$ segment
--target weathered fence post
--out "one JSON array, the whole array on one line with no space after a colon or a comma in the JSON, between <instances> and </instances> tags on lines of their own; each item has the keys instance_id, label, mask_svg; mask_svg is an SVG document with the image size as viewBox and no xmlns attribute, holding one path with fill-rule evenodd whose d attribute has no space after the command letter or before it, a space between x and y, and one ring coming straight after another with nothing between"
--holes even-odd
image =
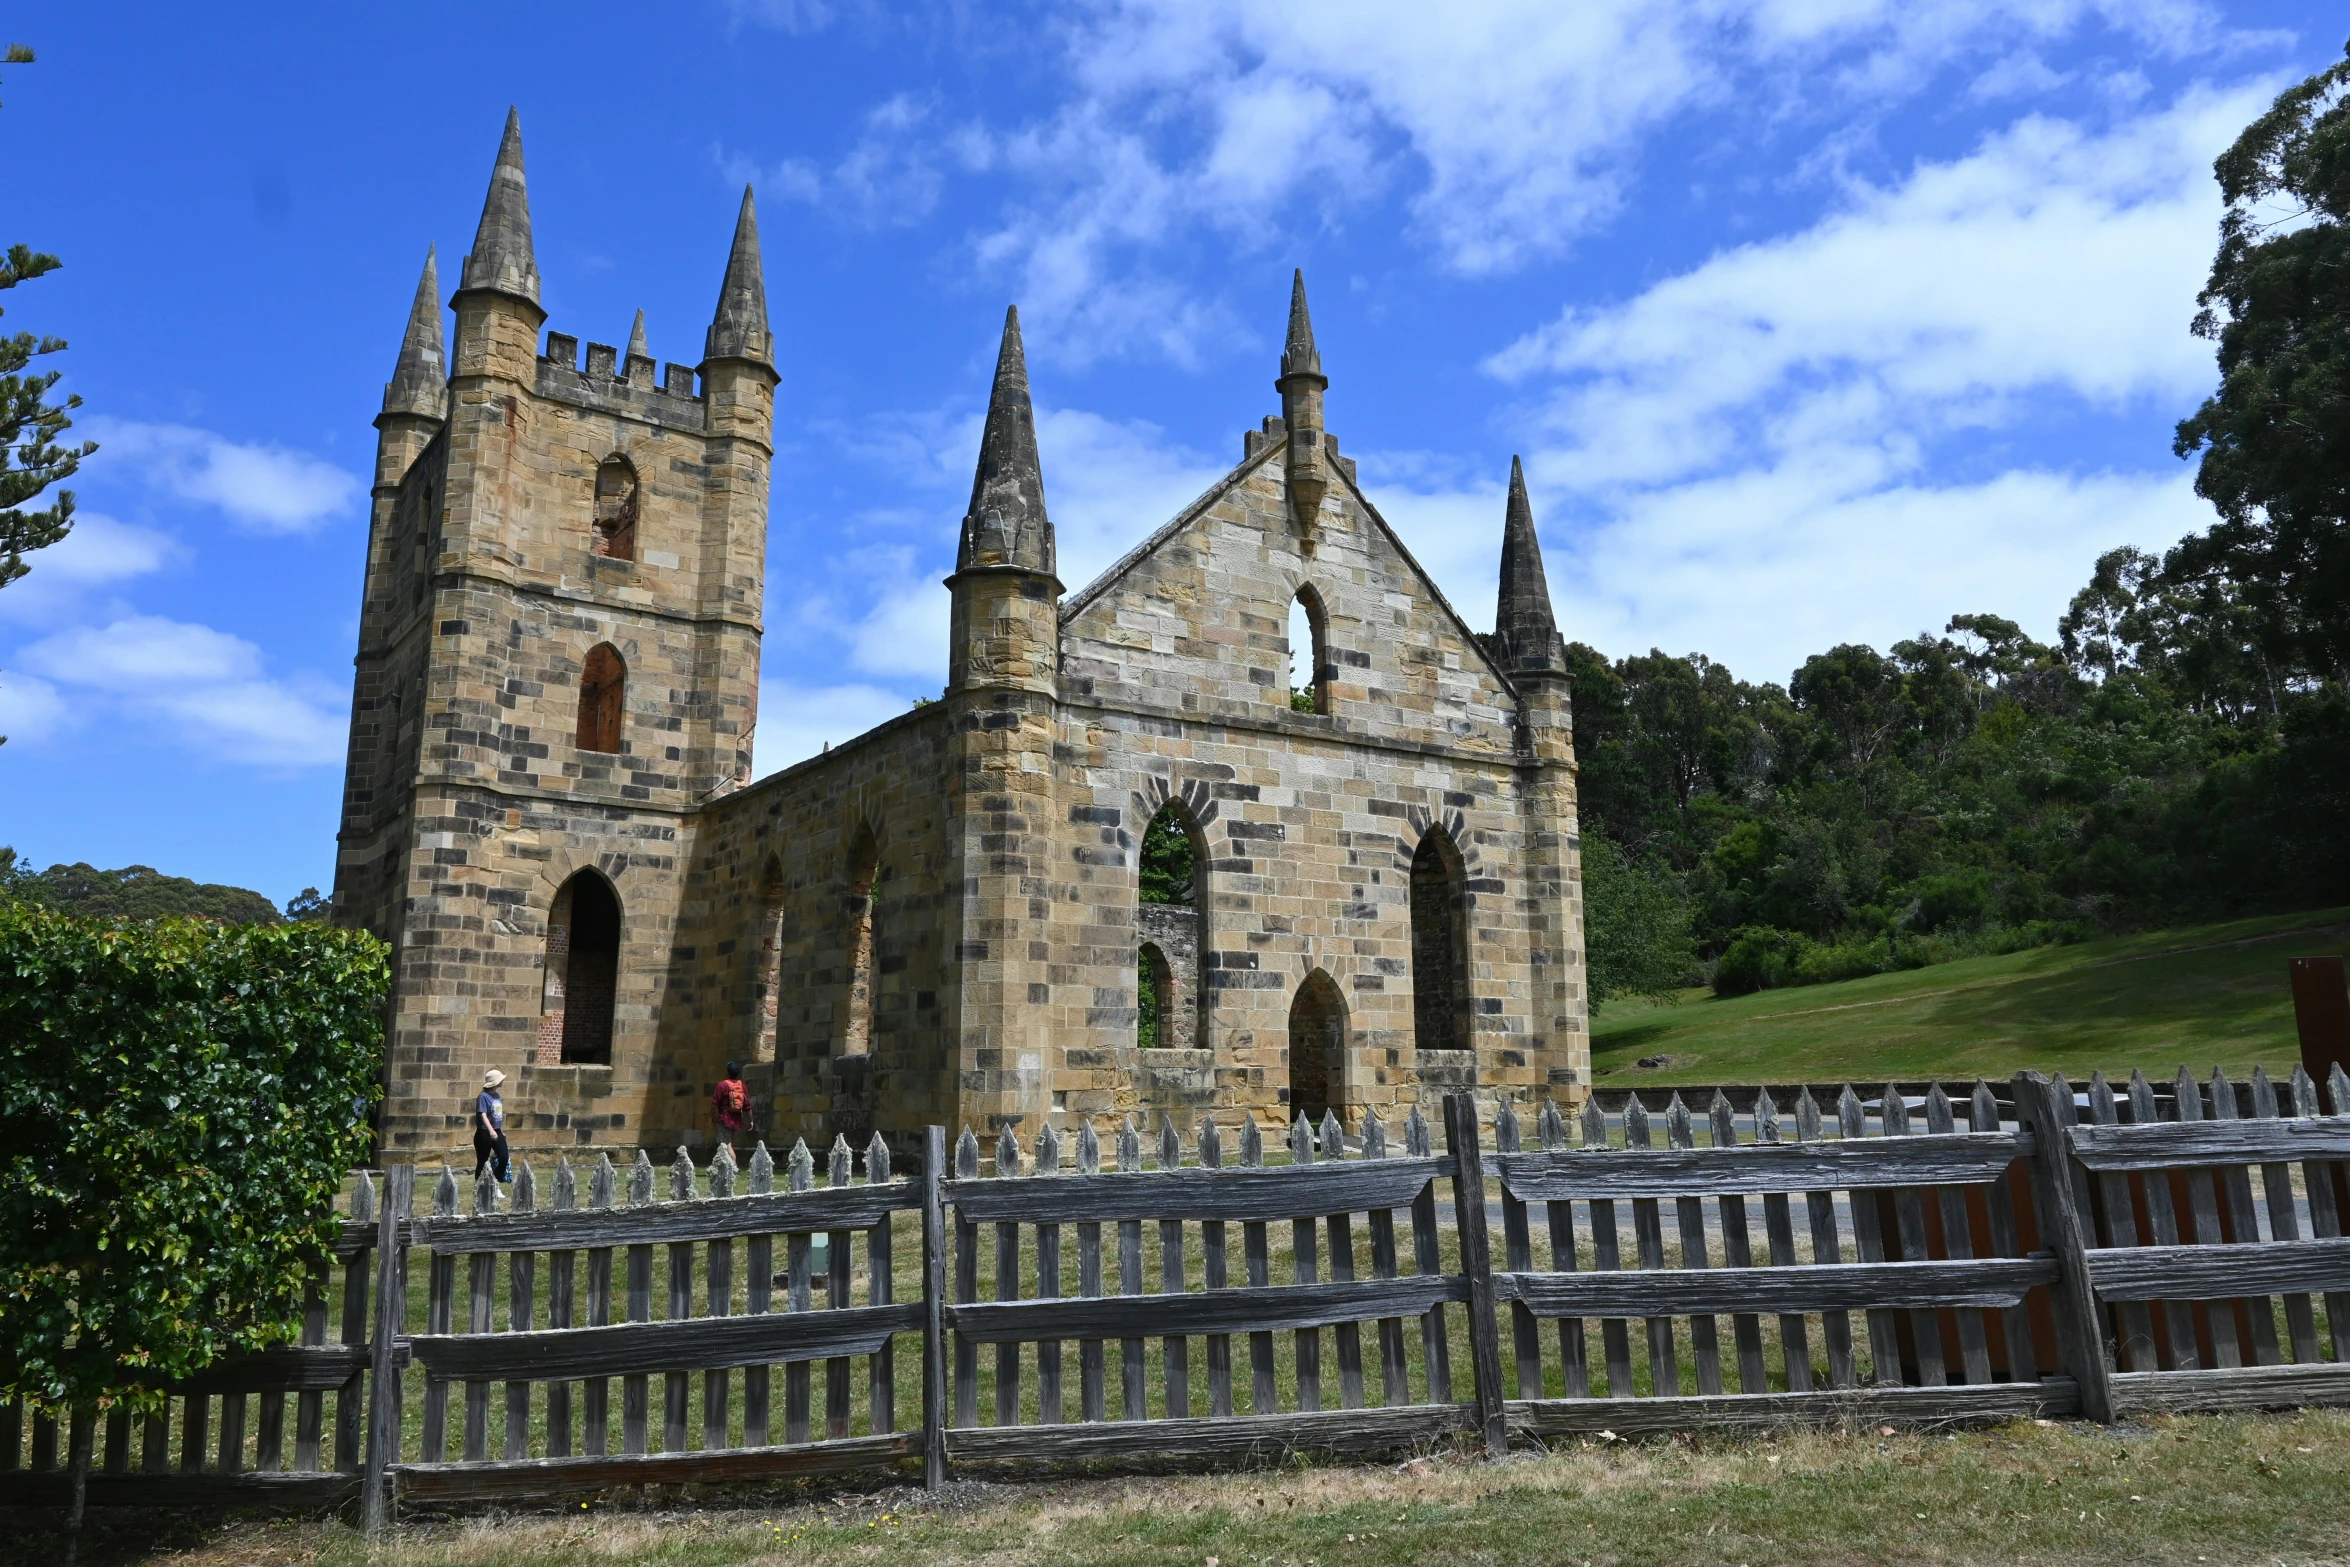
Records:
<instances>
[{"instance_id":1,"label":"weathered fence post","mask_svg":"<svg viewBox=\"0 0 2350 1567\"><path fill-rule=\"evenodd\" d=\"M948 1415L948 1365L945 1332L945 1242L942 1185L947 1155L945 1128L936 1125L925 1128L922 1168L922 1246L924 1318L923 1421L924 1484L930 1489L942 1488L948 1477L946 1434Z\"/></svg>"},{"instance_id":2,"label":"weathered fence post","mask_svg":"<svg viewBox=\"0 0 2350 1567\"><path fill-rule=\"evenodd\" d=\"M1466 1094L1452 1094L1444 1100L1448 1151L1455 1162L1455 1204L1461 1263L1469 1287L1468 1316L1477 1422L1489 1455L1506 1453L1507 1440L1498 1327L1490 1261L1484 1179L1474 1099Z\"/></svg>"},{"instance_id":3,"label":"weathered fence post","mask_svg":"<svg viewBox=\"0 0 2350 1567\"><path fill-rule=\"evenodd\" d=\"M367 1535L379 1534L387 1521L390 1499L386 1491L390 1466L398 1461L401 1424L401 1388L396 1353L405 1323L406 1223L413 1206L414 1165L388 1166L378 1217L376 1304L368 1395L368 1423L362 1474L362 1528Z\"/></svg>"},{"instance_id":4,"label":"weathered fence post","mask_svg":"<svg viewBox=\"0 0 2350 1567\"><path fill-rule=\"evenodd\" d=\"M2067 1128L2072 1121L2069 1087L2027 1070L2013 1079L2017 1120L2033 1137L2032 1184L2041 1237L2054 1252L2059 1274L2052 1291L2060 1357L2065 1370L2074 1377L2084 1417L2105 1425L2114 1418L2111 1353L2088 1269L2089 1226L2073 1176Z\"/></svg>"}]
</instances>

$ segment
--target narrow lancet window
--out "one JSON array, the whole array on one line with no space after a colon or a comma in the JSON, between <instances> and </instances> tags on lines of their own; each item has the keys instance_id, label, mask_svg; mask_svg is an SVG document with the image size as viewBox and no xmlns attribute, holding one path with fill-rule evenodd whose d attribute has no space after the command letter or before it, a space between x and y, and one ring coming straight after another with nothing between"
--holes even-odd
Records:
<instances>
[{"instance_id":1,"label":"narrow lancet window","mask_svg":"<svg viewBox=\"0 0 2350 1567\"><path fill-rule=\"evenodd\" d=\"M1288 623L1288 686L1290 707L1297 712L1326 714L1331 711L1328 689L1330 669L1326 645L1324 612L1319 597L1310 586L1301 588L1291 605Z\"/></svg>"},{"instance_id":2,"label":"narrow lancet window","mask_svg":"<svg viewBox=\"0 0 2350 1567\"><path fill-rule=\"evenodd\" d=\"M619 560L635 560L639 486L636 471L626 459L615 456L601 463L596 474L594 519L590 544L591 553Z\"/></svg>"},{"instance_id":3,"label":"narrow lancet window","mask_svg":"<svg viewBox=\"0 0 2350 1567\"><path fill-rule=\"evenodd\" d=\"M1412 962L1416 1042L1419 1049L1462 1050L1469 1049L1469 995L1464 872L1460 854L1445 829L1433 826L1424 836L1411 864L1410 883Z\"/></svg>"},{"instance_id":4,"label":"narrow lancet window","mask_svg":"<svg viewBox=\"0 0 2350 1567\"><path fill-rule=\"evenodd\" d=\"M584 663L579 697L576 745L581 751L611 753L620 752L626 676L625 664L610 644L600 644L590 651Z\"/></svg>"}]
</instances>

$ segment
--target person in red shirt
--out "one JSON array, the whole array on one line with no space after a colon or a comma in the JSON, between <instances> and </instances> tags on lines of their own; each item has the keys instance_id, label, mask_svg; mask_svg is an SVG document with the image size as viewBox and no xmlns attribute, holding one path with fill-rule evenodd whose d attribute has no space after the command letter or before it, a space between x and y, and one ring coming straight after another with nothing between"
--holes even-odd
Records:
<instances>
[{"instance_id":1,"label":"person in red shirt","mask_svg":"<svg viewBox=\"0 0 2350 1567\"><path fill-rule=\"evenodd\" d=\"M715 1086L712 1096L713 1112L721 1140L731 1147L739 1141L749 1123L751 1105L750 1092L741 1077L741 1064L730 1060L726 1065L725 1075Z\"/></svg>"}]
</instances>

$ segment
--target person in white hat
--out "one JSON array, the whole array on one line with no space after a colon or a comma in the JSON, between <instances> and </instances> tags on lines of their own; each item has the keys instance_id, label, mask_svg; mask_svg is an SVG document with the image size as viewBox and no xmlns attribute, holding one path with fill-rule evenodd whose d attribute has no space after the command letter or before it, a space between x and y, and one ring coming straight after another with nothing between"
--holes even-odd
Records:
<instances>
[{"instance_id":1,"label":"person in white hat","mask_svg":"<svg viewBox=\"0 0 2350 1567\"><path fill-rule=\"evenodd\" d=\"M501 1070L492 1069L485 1073L480 1091L475 1102L473 1135L477 1178L485 1165L499 1182L509 1181L509 1146L504 1129L505 1109L499 1088L505 1078Z\"/></svg>"}]
</instances>

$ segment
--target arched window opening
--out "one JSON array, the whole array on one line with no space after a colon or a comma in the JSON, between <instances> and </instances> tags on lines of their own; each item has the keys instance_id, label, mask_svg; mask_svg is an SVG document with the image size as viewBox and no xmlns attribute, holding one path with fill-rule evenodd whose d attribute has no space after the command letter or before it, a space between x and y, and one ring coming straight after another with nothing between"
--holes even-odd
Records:
<instances>
[{"instance_id":1,"label":"arched window opening","mask_svg":"<svg viewBox=\"0 0 2350 1567\"><path fill-rule=\"evenodd\" d=\"M1419 1049L1462 1050L1469 1049L1469 1001L1464 874L1459 852L1443 828L1429 829L1412 861L1410 884L1411 929L1416 1042Z\"/></svg>"},{"instance_id":2,"label":"arched window opening","mask_svg":"<svg viewBox=\"0 0 2350 1567\"><path fill-rule=\"evenodd\" d=\"M539 1060L567 1064L609 1065L611 1061L622 911L612 887L600 874L584 870L570 878L558 892L550 911L547 937Z\"/></svg>"},{"instance_id":3,"label":"arched window opening","mask_svg":"<svg viewBox=\"0 0 2350 1567\"><path fill-rule=\"evenodd\" d=\"M1293 711L1326 714L1331 711L1328 686L1331 669L1326 644L1326 617L1319 597L1311 586L1302 586L1291 604L1288 623L1289 701Z\"/></svg>"},{"instance_id":4,"label":"arched window opening","mask_svg":"<svg viewBox=\"0 0 2350 1567\"><path fill-rule=\"evenodd\" d=\"M872 1050L877 983L876 946L876 906L881 875L876 839L869 829L861 831L851 851L847 900L849 980L839 1053L850 1056L865 1056Z\"/></svg>"},{"instance_id":5,"label":"arched window opening","mask_svg":"<svg viewBox=\"0 0 2350 1567\"><path fill-rule=\"evenodd\" d=\"M583 751L614 753L620 752L626 674L624 662L610 644L600 644L590 651L584 663L578 706L577 747Z\"/></svg>"},{"instance_id":6,"label":"arched window opening","mask_svg":"<svg viewBox=\"0 0 2350 1567\"><path fill-rule=\"evenodd\" d=\"M1144 1049L1167 1047L1175 1045L1174 1019L1177 996L1176 983L1166 955L1156 943L1144 942L1138 950L1137 967L1138 1014L1137 1043Z\"/></svg>"},{"instance_id":7,"label":"arched window opening","mask_svg":"<svg viewBox=\"0 0 2350 1567\"><path fill-rule=\"evenodd\" d=\"M1205 1048L1210 1042L1210 991L1203 969L1209 941L1206 846L1197 824L1181 801L1170 800L1155 814L1145 830L1139 856L1138 897L1138 1006L1147 1014L1156 995L1156 1029L1142 1041L1160 1048ZM1141 950L1156 950L1161 965L1154 976Z\"/></svg>"},{"instance_id":8,"label":"arched window opening","mask_svg":"<svg viewBox=\"0 0 2350 1567\"><path fill-rule=\"evenodd\" d=\"M635 560L639 486L636 471L626 459L616 456L606 459L597 470L595 482L595 506L590 545L591 553L619 560Z\"/></svg>"},{"instance_id":9,"label":"arched window opening","mask_svg":"<svg viewBox=\"0 0 2350 1567\"><path fill-rule=\"evenodd\" d=\"M1346 1033L1346 1009L1342 994L1326 972L1316 968L1299 987L1289 1017L1287 1106L1291 1119L1304 1118L1317 1128L1326 1113L1343 1104L1344 1092Z\"/></svg>"},{"instance_id":10,"label":"arched window opening","mask_svg":"<svg viewBox=\"0 0 2350 1567\"><path fill-rule=\"evenodd\" d=\"M1157 812L1146 829L1140 860L1140 901L1147 903L1196 905L1199 858L1184 811L1172 802Z\"/></svg>"},{"instance_id":11,"label":"arched window opening","mask_svg":"<svg viewBox=\"0 0 2350 1567\"><path fill-rule=\"evenodd\" d=\"M785 882L780 860L770 859L762 881L759 908L758 938L752 955L753 973L752 981L753 1023L750 1060L764 1065L776 1060L781 986L780 970Z\"/></svg>"}]
</instances>

